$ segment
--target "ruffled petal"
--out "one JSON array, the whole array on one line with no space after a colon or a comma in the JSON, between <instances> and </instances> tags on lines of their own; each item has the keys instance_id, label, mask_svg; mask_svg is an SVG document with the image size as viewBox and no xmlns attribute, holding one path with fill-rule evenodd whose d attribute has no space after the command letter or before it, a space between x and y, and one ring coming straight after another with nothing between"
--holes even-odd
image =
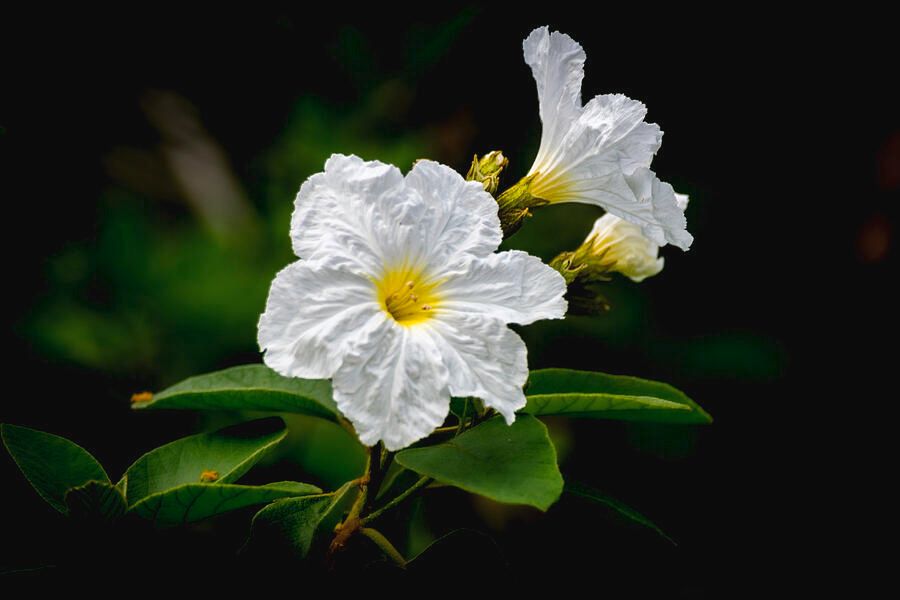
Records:
<instances>
[{"instance_id":1,"label":"ruffled petal","mask_svg":"<svg viewBox=\"0 0 900 600\"><path fill-rule=\"evenodd\" d=\"M425 327L402 327L385 315L383 319L371 321L354 335L355 341L333 378L334 398L340 411L351 421L362 443L371 446L381 440L389 451L399 450L427 436L443 422L449 412L450 394L448 387L448 373L434 340Z\"/></svg>"},{"instance_id":2,"label":"ruffled petal","mask_svg":"<svg viewBox=\"0 0 900 600\"><path fill-rule=\"evenodd\" d=\"M455 170L431 160L419 160L406 177L407 185L418 193L426 208L420 228L414 231L423 239L416 244L421 246L427 256L427 262L435 266L444 265L464 253L481 257L489 255L496 250L502 240L497 203L478 182L467 182Z\"/></svg>"},{"instance_id":3,"label":"ruffled petal","mask_svg":"<svg viewBox=\"0 0 900 600\"><path fill-rule=\"evenodd\" d=\"M581 97L581 86L584 73L585 54L581 46L568 35L558 32L550 33L548 27L544 26L534 30L523 42L524 61L530 66L537 86L542 131L541 142L535 164L550 164L554 162L571 125L578 117L582 110Z\"/></svg>"},{"instance_id":4,"label":"ruffled petal","mask_svg":"<svg viewBox=\"0 0 900 600\"><path fill-rule=\"evenodd\" d=\"M258 342L266 365L284 376L310 378L329 378L336 371L350 342L356 335L357 330L372 319L383 313L375 297L372 282L345 270L341 270L319 262L301 260L288 265L277 274L271 286L265 311L260 318L258 328Z\"/></svg>"},{"instance_id":5,"label":"ruffled petal","mask_svg":"<svg viewBox=\"0 0 900 600\"><path fill-rule=\"evenodd\" d=\"M524 42L525 61L531 67L537 84L543 128L540 149L530 172L529 192L535 197L552 202L576 202L596 205L621 218L640 226L645 236L659 245L673 244L687 250L692 240L686 229L683 212L670 186L659 181L648 169L661 144L662 133L658 125L645 122L646 106L621 94L598 95L582 107L580 93L585 57L582 48L567 35L542 27L532 32Z\"/></svg>"},{"instance_id":6,"label":"ruffled petal","mask_svg":"<svg viewBox=\"0 0 900 600\"><path fill-rule=\"evenodd\" d=\"M519 336L499 320L478 315L455 312L447 312L432 321L429 325L449 373L449 390L454 397L471 396L482 399L486 406L496 409L510 425L515 419L515 411L525 406L526 399L522 389L528 376L527 359L527 348Z\"/></svg>"},{"instance_id":7,"label":"ruffled petal","mask_svg":"<svg viewBox=\"0 0 900 600\"><path fill-rule=\"evenodd\" d=\"M374 205L380 198L382 203L388 203L390 198L403 196L405 188L403 176L396 167L376 161L364 161L358 157L334 154L325 162L325 171L312 176L303 183L296 198L291 224L292 247L298 257L311 259L322 256L328 257L332 265L342 265L361 273L374 274L382 262L382 250L371 234Z\"/></svg>"},{"instance_id":8,"label":"ruffled petal","mask_svg":"<svg viewBox=\"0 0 900 600\"><path fill-rule=\"evenodd\" d=\"M658 245L663 246L668 242L684 250L688 250L693 241L693 237L686 229L687 224L684 212L687 205L687 196L680 202L671 185L660 180L651 169L641 168L626 178L627 183L640 203L625 210L618 206L606 208L612 213L640 226L644 235Z\"/></svg>"},{"instance_id":9,"label":"ruffled petal","mask_svg":"<svg viewBox=\"0 0 900 600\"><path fill-rule=\"evenodd\" d=\"M566 290L565 280L558 272L546 265L539 259L521 251L513 250L490 255L483 259L472 258L458 265L455 271L448 272L439 292L441 299L435 311L436 315L445 311L454 311L489 316L505 323L528 324L540 319L560 319L565 315L567 303L564 297Z\"/></svg>"}]
</instances>

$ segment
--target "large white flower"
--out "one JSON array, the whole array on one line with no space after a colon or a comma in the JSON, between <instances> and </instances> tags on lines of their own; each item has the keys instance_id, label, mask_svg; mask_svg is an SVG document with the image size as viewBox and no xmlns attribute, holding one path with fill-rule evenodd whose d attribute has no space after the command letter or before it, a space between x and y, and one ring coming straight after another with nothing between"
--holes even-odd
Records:
<instances>
[{"instance_id":1,"label":"large white flower","mask_svg":"<svg viewBox=\"0 0 900 600\"><path fill-rule=\"evenodd\" d=\"M657 125L644 122L646 109L643 104L619 94L599 95L582 106L581 85L584 74L585 54L581 46L568 35L541 27L533 31L523 42L525 61L530 66L537 85L540 116L543 128L539 151L527 177L523 181L530 196L551 203L576 202L596 205L621 218L640 227L645 237L660 246L670 243L687 250L694 238L687 232L683 210L678 209L671 186L660 181L648 167L661 144L662 132Z\"/></svg>"},{"instance_id":2,"label":"large white flower","mask_svg":"<svg viewBox=\"0 0 900 600\"><path fill-rule=\"evenodd\" d=\"M450 168L431 161L419 161L405 178L395 166L351 156L334 155L326 162L324 172L309 177L297 195L291 228L294 253L301 258L275 275L257 335L267 365L285 376L332 379L335 400L340 411L352 422L362 442L370 446L381 440L390 451L402 448L430 434L448 416L450 396L476 396L513 423L516 410L526 405L522 388L527 377L527 350L519 336L507 327L508 323L527 324L539 319L563 317L566 309L565 282L559 274L538 259L518 251L494 253L502 239L495 202L478 182L467 182Z\"/></svg>"}]
</instances>

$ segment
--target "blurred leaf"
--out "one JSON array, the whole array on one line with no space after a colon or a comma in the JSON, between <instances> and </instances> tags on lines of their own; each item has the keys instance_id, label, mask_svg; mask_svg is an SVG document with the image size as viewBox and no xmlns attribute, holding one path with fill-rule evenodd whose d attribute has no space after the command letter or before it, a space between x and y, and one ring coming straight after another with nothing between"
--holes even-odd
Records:
<instances>
[{"instance_id":1,"label":"blurred leaf","mask_svg":"<svg viewBox=\"0 0 900 600\"><path fill-rule=\"evenodd\" d=\"M140 402L133 405L137 409L242 410L298 413L336 420L339 413L332 399L331 383L326 380L310 380L283 377L264 365L244 365L208 374L192 377L153 396L149 402Z\"/></svg>"},{"instance_id":2,"label":"blurred leaf","mask_svg":"<svg viewBox=\"0 0 900 600\"><path fill-rule=\"evenodd\" d=\"M280 442L288 433L281 418L273 417L240 424L209 433L196 434L167 444L145 454L129 468L117 486L123 491L130 507L134 507L142 499L187 484L200 483L202 477L221 483L232 483L244 474L269 450Z\"/></svg>"},{"instance_id":3,"label":"blurred leaf","mask_svg":"<svg viewBox=\"0 0 900 600\"><path fill-rule=\"evenodd\" d=\"M560 369L544 369L532 371L525 389L528 403L523 412L538 415L564 415L568 416L666 423L704 424L713 422L711 416L681 391L664 383L627 376L608 375L603 373Z\"/></svg>"},{"instance_id":4,"label":"blurred leaf","mask_svg":"<svg viewBox=\"0 0 900 600\"><path fill-rule=\"evenodd\" d=\"M395 459L403 466L440 481L500 502L530 505L545 511L558 499L563 487L563 481L557 466L556 454L545 427L540 421L529 415L519 415L515 423L508 427L501 417L495 417L444 443L433 446L405 450L398 453Z\"/></svg>"},{"instance_id":5,"label":"blurred leaf","mask_svg":"<svg viewBox=\"0 0 900 600\"><path fill-rule=\"evenodd\" d=\"M465 563L475 565L485 569L502 568L506 566L500 549L494 540L487 535L478 531L469 529L457 529L439 538L426 547L423 551L408 562L407 569L414 573L421 575L457 575L455 571L461 563L461 557L465 557Z\"/></svg>"},{"instance_id":6,"label":"blurred leaf","mask_svg":"<svg viewBox=\"0 0 900 600\"><path fill-rule=\"evenodd\" d=\"M386 503L419 481L420 477L417 473L401 466L396 461L392 462L386 475L377 493L376 498L380 504Z\"/></svg>"},{"instance_id":7,"label":"blurred leaf","mask_svg":"<svg viewBox=\"0 0 900 600\"><path fill-rule=\"evenodd\" d=\"M280 552L299 559L305 558L313 547L318 535L330 535L345 511L356 496L354 492L357 488L355 482L348 482L334 493L279 500L260 510L252 519L250 536L245 547L245 551L270 556L272 552Z\"/></svg>"},{"instance_id":8,"label":"blurred leaf","mask_svg":"<svg viewBox=\"0 0 900 600\"><path fill-rule=\"evenodd\" d=\"M477 16L481 9L473 6L468 6L438 25L434 26L419 25L411 29L409 36L408 64L410 72L416 77L420 76L448 54L453 44L462 32Z\"/></svg>"},{"instance_id":9,"label":"blurred leaf","mask_svg":"<svg viewBox=\"0 0 900 600\"><path fill-rule=\"evenodd\" d=\"M325 489L337 489L345 482L361 475L364 471L366 456L365 447L361 444L356 436L334 422L302 415L282 414L291 430L285 445L281 448L282 456L295 463L298 468L320 483Z\"/></svg>"},{"instance_id":10,"label":"blurred leaf","mask_svg":"<svg viewBox=\"0 0 900 600\"><path fill-rule=\"evenodd\" d=\"M322 494L321 488L308 484L288 481L273 483L261 486L240 485L236 484L196 483L185 484L144 498L132 506L128 511L150 520L160 526L173 526L201 520L219 514L257 504L262 504L284 498Z\"/></svg>"},{"instance_id":11,"label":"blurred leaf","mask_svg":"<svg viewBox=\"0 0 900 600\"><path fill-rule=\"evenodd\" d=\"M114 521L126 513L126 504L125 499L120 490L107 481L89 481L83 485L69 489L65 495L65 501L70 516L81 519L88 520Z\"/></svg>"},{"instance_id":12,"label":"blurred leaf","mask_svg":"<svg viewBox=\"0 0 900 600\"><path fill-rule=\"evenodd\" d=\"M642 514L624 503L600 491L578 483L567 483L565 486L565 492L578 497L602 504L631 521L648 528L654 531L666 540L674 545L677 545L675 541L653 522Z\"/></svg>"},{"instance_id":13,"label":"blurred leaf","mask_svg":"<svg viewBox=\"0 0 900 600\"><path fill-rule=\"evenodd\" d=\"M64 515L68 512L65 497L68 490L85 484L90 481L109 482L109 478L102 467L91 454L76 444L62 437L24 427L7 424L3 424L0 428L0 434L7 449L25 476L41 497Z\"/></svg>"}]
</instances>

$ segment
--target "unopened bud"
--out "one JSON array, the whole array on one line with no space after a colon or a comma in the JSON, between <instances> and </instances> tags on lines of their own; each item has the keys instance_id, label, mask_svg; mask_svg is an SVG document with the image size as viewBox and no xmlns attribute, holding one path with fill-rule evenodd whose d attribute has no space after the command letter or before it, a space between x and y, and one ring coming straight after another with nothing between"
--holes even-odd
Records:
<instances>
[{"instance_id":1,"label":"unopened bud","mask_svg":"<svg viewBox=\"0 0 900 600\"><path fill-rule=\"evenodd\" d=\"M494 195L499 187L499 178L504 168L508 165L508 161L501 151L493 151L480 158L475 155L466 177L467 180L480 182L488 193Z\"/></svg>"}]
</instances>

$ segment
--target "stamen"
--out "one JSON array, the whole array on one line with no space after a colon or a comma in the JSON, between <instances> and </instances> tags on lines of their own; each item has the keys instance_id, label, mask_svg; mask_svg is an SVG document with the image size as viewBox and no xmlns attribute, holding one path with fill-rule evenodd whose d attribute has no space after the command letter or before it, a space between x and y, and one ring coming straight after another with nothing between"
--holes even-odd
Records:
<instances>
[{"instance_id":1,"label":"stamen","mask_svg":"<svg viewBox=\"0 0 900 600\"><path fill-rule=\"evenodd\" d=\"M432 309L434 304L437 299L434 292L438 283L422 277L421 271L410 269L406 269L401 273L387 271L381 280L376 282L380 292L384 309L394 320L403 325L411 325L428 319L432 316L426 313Z\"/></svg>"}]
</instances>

